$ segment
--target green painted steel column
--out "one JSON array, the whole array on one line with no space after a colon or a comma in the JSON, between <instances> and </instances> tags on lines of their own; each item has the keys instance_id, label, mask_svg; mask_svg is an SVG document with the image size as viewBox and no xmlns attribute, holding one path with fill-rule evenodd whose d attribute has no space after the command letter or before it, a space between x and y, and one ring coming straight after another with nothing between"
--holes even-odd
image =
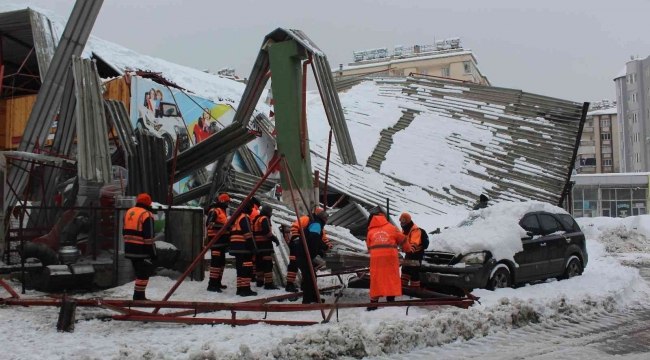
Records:
<instances>
[{"instance_id":1,"label":"green painted steel column","mask_svg":"<svg viewBox=\"0 0 650 360\"><path fill-rule=\"evenodd\" d=\"M268 48L270 60L272 87L274 103L275 123L277 131L277 145L279 154L285 154L287 162L296 178L297 184L293 184L294 188L302 190L313 189L314 184L311 167L309 143L307 141L305 159L301 156L301 132L302 102L302 61L308 58L304 48L294 40L270 44ZM288 179L282 173L281 180L283 190L289 191Z\"/></svg>"}]
</instances>

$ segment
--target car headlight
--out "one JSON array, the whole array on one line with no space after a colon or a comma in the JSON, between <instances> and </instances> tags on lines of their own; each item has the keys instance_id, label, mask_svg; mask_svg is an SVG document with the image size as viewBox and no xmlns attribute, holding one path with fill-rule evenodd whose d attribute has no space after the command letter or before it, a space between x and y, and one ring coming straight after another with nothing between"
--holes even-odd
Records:
<instances>
[{"instance_id":1,"label":"car headlight","mask_svg":"<svg viewBox=\"0 0 650 360\"><path fill-rule=\"evenodd\" d=\"M470 253L465 255L460 259L459 263L470 264L484 264L487 258L487 253L485 252L477 252L473 253Z\"/></svg>"}]
</instances>

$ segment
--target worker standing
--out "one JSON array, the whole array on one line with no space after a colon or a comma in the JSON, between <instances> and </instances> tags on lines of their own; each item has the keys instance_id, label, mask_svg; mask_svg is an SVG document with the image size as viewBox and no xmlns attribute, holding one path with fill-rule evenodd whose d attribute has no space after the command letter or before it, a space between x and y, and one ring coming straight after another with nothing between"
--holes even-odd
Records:
<instances>
[{"instance_id":1,"label":"worker standing","mask_svg":"<svg viewBox=\"0 0 650 360\"><path fill-rule=\"evenodd\" d=\"M403 234L407 236L407 242L410 251L406 252L405 259L418 264L419 265L404 265L402 268L402 272L401 279L403 287L409 286L410 281L410 287L419 289L421 285L420 280L420 268L422 260L424 256L424 250L422 235L422 231L412 220L410 214L406 213L401 214L399 219Z\"/></svg>"},{"instance_id":2,"label":"worker standing","mask_svg":"<svg viewBox=\"0 0 650 360\"><path fill-rule=\"evenodd\" d=\"M209 281L207 291L214 292L221 292L228 287L222 284L223 273L225 268L225 255L230 243L230 232L227 228L211 246L211 257ZM208 239L210 242L227 223L227 211L231 200L228 194L223 193L218 196L217 201L210 206L206 223Z\"/></svg>"},{"instance_id":3,"label":"worker standing","mask_svg":"<svg viewBox=\"0 0 650 360\"><path fill-rule=\"evenodd\" d=\"M292 224L290 228L290 239L288 243L290 252L289 261L287 268L286 286L285 290L288 292L297 292L298 290L295 285L298 270L298 266L296 262L296 257L298 246L301 241L300 234L300 227L305 231L305 235L307 235L307 228L310 222L310 217L306 215L299 218L300 224L297 221ZM322 241L327 245L327 250L331 249L331 245L323 226L322 233ZM311 216L314 217L324 210L321 208L317 208Z\"/></svg>"},{"instance_id":4,"label":"worker standing","mask_svg":"<svg viewBox=\"0 0 650 360\"><path fill-rule=\"evenodd\" d=\"M369 223L366 242L370 255L370 299L371 303L377 303L380 297L387 297L387 301L394 301L395 297L402 295L402 290L400 278L399 268L398 247L402 247L405 252L411 251L407 243L407 237L399 231L396 227L388 222L384 214L372 214ZM371 306L366 309L369 311L376 310L377 306Z\"/></svg>"},{"instance_id":5,"label":"worker standing","mask_svg":"<svg viewBox=\"0 0 650 360\"><path fill-rule=\"evenodd\" d=\"M261 204L260 200L256 197L252 197L251 199L252 205L252 211L250 215L250 216L251 230L252 228L252 223L253 225L260 213L259 208ZM257 254L253 254L253 259L252 257L253 264L253 268L251 274L251 282L252 282L256 281L255 277L258 270L257 267Z\"/></svg>"},{"instance_id":6,"label":"worker standing","mask_svg":"<svg viewBox=\"0 0 650 360\"><path fill-rule=\"evenodd\" d=\"M153 242L154 236L154 220L151 207L152 201L150 195L143 193L138 195L135 206L129 209L125 214L123 230L123 236L125 243L125 257L131 260L135 273L135 284L133 300L148 300L145 295L146 288L148 284L149 277L153 270L153 261L157 256Z\"/></svg>"},{"instance_id":7,"label":"worker standing","mask_svg":"<svg viewBox=\"0 0 650 360\"><path fill-rule=\"evenodd\" d=\"M316 303L318 302L315 285L311 273L314 269L310 269L310 258L312 266L315 266L314 260L319 254L327 249L327 246L323 239L324 233L324 228L330 214L325 211L321 209L314 216L304 231L305 231L305 238L307 245L307 249L304 248L302 240L299 241L296 254L297 258L296 262L302 274L302 283L301 288L303 292L303 304Z\"/></svg>"},{"instance_id":8,"label":"worker standing","mask_svg":"<svg viewBox=\"0 0 650 360\"><path fill-rule=\"evenodd\" d=\"M272 255L274 252L273 243L279 246L279 241L272 231L271 219L272 215L272 208L268 205L264 205L261 210L260 213L253 223L253 235L257 247L256 262L256 280L258 287L264 286L264 289L271 290L275 290L279 289L273 282L273 266Z\"/></svg>"},{"instance_id":9,"label":"worker standing","mask_svg":"<svg viewBox=\"0 0 650 360\"><path fill-rule=\"evenodd\" d=\"M235 257L237 276L237 290L236 294L243 297L250 296L255 296L258 294L252 291L250 286L253 269L253 257L256 251L255 244L253 237L250 219L253 207L253 203L249 202L244 205L242 212L234 223L231 229L230 247L229 254Z\"/></svg>"}]
</instances>

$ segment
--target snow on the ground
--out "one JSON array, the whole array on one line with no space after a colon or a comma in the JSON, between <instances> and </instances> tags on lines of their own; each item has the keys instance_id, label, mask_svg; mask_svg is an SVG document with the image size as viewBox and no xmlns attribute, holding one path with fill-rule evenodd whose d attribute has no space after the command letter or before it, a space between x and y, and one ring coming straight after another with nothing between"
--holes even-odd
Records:
<instances>
[{"instance_id":1,"label":"snow on the ground","mask_svg":"<svg viewBox=\"0 0 650 360\"><path fill-rule=\"evenodd\" d=\"M582 276L563 281L553 281L511 289L502 289L495 291L477 290L473 293L482 299L470 309L411 307L407 317L404 308L387 308L368 313L365 309L342 309L331 323L315 325L308 328L264 325L233 327L222 325L186 325L105 321L109 311L79 307L75 332L63 334L55 332L58 309L5 307L0 309L0 328L4 335L0 341L6 359L48 358L83 359L263 359L280 358L285 359L359 357L404 353L420 348L488 335L539 322L566 320L579 322L582 316L595 312L612 311L642 305L650 291L637 269L621 265L616 258L607 253L604 246L590 237L587 243L590 261ZM242 300L234 295L235 274L233 269L226 269L224 282L230 287L221 294L205 292L207 282L184 282L171 300L222 301L226 302ZM148 297L159 300L171 288L178 273L162 272L151 279L147 292ZM133 282L114 289L86 295L87 297L128 298L132 294ZM320 312L267 314L269 319L320 320ZM342 302L361 302L367 300L367 290L346 289ZM230 318L229 311L197 315L198 317ZM265 314L239 312L236 317L261 319ZM259 290L262 297L283 294L282 290L273 291ZM320 279L321 286L335 285L334 279ZM30 297L43 296L35 292L28 292ZM333 302L333 296L326 296L327 302ZM599 220L594 219L595 227L600 226ZM0 296L8 296L1 289Z\"/></svg>"},{"instance_id":2,"label":"snow on the ground","mask_svg":"<svg viewBox=\"0 0 650 360\"><path fill-rule=\"evenodd\" d=\"M519 226L519 222L523 216L530 212L541 211L562 214L567 214L564 210L546 203L532 201L517 203L499 203L484 209L470 212L469 216L459 226L443 230L442 233L430 236L430 249L451 252L457 254L467 254L473 252L490 251L497 262L506 259L514 262L514 255L523 250L521 238L526 236L526 232Z\"/></svg>"},{"instance_id":3,"label":"snow on the ground","mask_svg":"<svg viewBox=\"0 0 650 360\"><path fill-rule=\"evenodd\" d=\"M642 215L623 218L597 217L598 218L575 218L577 222L587 237L596 239L605 246L606 251L616 255L618 259L632 263L645 263L650 262L650 215Z\"/></svg>"}]
</instances>

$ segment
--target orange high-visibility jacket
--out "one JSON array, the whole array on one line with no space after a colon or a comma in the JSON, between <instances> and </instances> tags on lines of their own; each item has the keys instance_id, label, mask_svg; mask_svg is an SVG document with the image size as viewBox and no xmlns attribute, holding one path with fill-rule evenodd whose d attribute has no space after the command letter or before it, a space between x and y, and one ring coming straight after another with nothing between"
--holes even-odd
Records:
<instances>
[{"instance_id":1,"label":"orange high-visibility jacket","mask_svg":"<svg viewBox=\"0 0 650 360\"><path fill-rule=\"evenodd\" d=\"M297 220L292 225L290 229L290 238L292 239L296 237L300 238L300 228ZM309 216L304 215L300 219L300 224L302 228L307 236L307 232L306 230L309 224L310 220ZM328 238L324 228L322 230L322 237L323 241L327 246L329 248L333 247L332 246Z\"/></svg>"},{"instance_id":2,"label":"orange high-visibility jacket","mask_svg":"<svg viewBox=\"0 0 650 360\"><path fill-rule=\"evenodd\" d=\"M144 208L137 206L127 210L124 218L123 235L125 243L125 257L130 259L139 258L149 258L155 256L155 248L153 244L154 228L153 216L151 212Z\"/></svg>"},{"instance_id":3,"label":"orange high-visibility jacket","mask_svg":"<svg viewBox=\"0 0 650 360\"><path fill-rule=\"evenodd\" d=\"M402 296L402 291L399 267L398 248L399 247L406 251L410 250L408 245L406 236L399 231L396 227L388 222L384 215L380 214L373 217L370 223L366 241L370 256L370 298L375 298L387 296Z\"/></svg>"},{"instance_id":4,"label":"orange high-visibility jacket","mask_svg":"<svg viewBox=\"0 0 650 360\"><path fill-rule=\"evenodd\" d=\"M419 227L415 224L413 224L410 230L407 235L408 242L410 250L408 252L412 253L416 253L422 250L421 231Z\"/></svg>"}]
</instances>

